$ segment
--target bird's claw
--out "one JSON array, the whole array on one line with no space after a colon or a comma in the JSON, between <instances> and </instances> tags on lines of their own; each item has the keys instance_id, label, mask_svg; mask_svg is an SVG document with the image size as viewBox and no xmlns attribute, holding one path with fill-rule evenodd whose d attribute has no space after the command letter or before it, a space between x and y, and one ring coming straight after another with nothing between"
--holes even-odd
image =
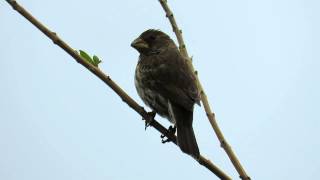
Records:
<instances>
[{"instance_id":1,"label":"bird's claw","mask_svg":"<svg viewBox=\"0 0 320 180\"><path fill-rule=\"evenodd\" d=\"M174 126L169 126L168 130L168 134L169 133L173 135L175 134L176 130L176 126L172 127ZM166 136L164 135L159 136L161 137L161 141L163 144L172 141L168 138L165 139Z\"/></svg>"},{"instance_id":2,"label":"bird's claw","mask_svg":"<svg viewBox=\"0 0 320 180\"><path fill-rule=\"evenodd\" d=\"M156 116L156 112L154 111L149 112L147 113L149 117L149 120L145 120L145 129L146 131L147 127L149 127L152 122L153 121L155 116Z\"/></svg>"}]
</instances>

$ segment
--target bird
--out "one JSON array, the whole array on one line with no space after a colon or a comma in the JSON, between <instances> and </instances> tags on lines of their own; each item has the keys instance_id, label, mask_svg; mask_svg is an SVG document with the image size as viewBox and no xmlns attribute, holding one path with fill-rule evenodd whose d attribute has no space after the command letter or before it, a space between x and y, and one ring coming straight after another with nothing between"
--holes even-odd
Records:
<instances>
[{"instance_id":1,"label":"bird","mask_svg":"<svg viewBox=\"0 0 320 180\"><path fill-rule=\"evenodd\" d=\"M192 126L194 105L196 104L200 105L200 95L199 90L196 84L196 79L194 74L188 66L185 57L181 55L178 48L170 37L162 31L154 29L148 29L132 42L130 45L140 53L137 65L135 71L135 76L134 80L137 93L145 104L152 109L152 111L167 119L173 124L177 132L177 143L181 150L183 152L190 155L195 158L199 158L200 154L199 149Z\"/></svg>"}]
</instances>

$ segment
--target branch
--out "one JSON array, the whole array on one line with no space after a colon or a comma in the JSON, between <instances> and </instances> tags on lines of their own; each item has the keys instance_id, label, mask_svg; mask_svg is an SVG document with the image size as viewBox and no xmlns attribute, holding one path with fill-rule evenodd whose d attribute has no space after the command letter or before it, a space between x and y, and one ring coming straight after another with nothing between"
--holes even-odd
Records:
<instances>
[{"instance_id":1,"label":"branch","mask_svg":"<svg viewBox=\"0 0 320 180\"><path fill-rule=\"evenodd\" d=\"M49 38L53 41L53 43L60 47L67 53L71 56L78 62L94 74L113 90L121 99L133 109L148 123L162 134L166 136L170 141L177 145L176 140L176 136L168 131L166 128L159 123L150 115L146 112L142 106L141 106L135 101L123 90L107 75L102 72L99 68L91 64L84 59L79 54L60 38L58 37L56 33L51 31L35 18L14 0L6 0L12 7L12 8L18 12L41 31ZM197 162L204 166L218 177L223 180L232 180L226 174L206 158L201 155Z\"/></svg>"},{"instance_id":2,"label":"branch","mask_svg":"<svg viewBox=\"0 0 320 180\"><path fill-rule=\"evenodd\" d=\"M241 180L250 180L250 178L245 171L240 162L233 151L231 147L227 142L223 135L223 134L218 125L215 116L214 111L213 113L211 109L208 101L207 96L199 80L197 71L194 68L191 60L186 61L188 62L189 67L195 74L198 87L200 89L201 95L201 100L203 104L206 113L209 121L216 135L220 142L221 147L223 148L240 176ZM178 26L174 17L174 16L167 3L167 0L159 0L160 3L162 7L166 14L166 16L169 20L175 34L177 38L179 44L179 48L181 53L186 59L190 59L182 36L182 31Z\"/></svg>"}]
</instances>

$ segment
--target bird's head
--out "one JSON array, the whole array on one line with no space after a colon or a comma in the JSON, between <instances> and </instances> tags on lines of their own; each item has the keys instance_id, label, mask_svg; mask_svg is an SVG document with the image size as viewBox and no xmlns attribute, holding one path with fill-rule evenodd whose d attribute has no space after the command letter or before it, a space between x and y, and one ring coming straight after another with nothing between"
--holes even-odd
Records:
<instances>
[{"instance_id":1,"label":"bird's head","mask_svg":"<svg viewBox=\"0 0 320 180\"><path fill-rule=\"evenodd\" d=\"M168 48L168 47L173 48L171 47L177 48L174 43L167 34L164 33L158 30L150 29L141 34L140 36L131 43L131 46L137 50L140 53L144 55L147 55L158 54L162 51Z\"/></svg>"}]
</instances>

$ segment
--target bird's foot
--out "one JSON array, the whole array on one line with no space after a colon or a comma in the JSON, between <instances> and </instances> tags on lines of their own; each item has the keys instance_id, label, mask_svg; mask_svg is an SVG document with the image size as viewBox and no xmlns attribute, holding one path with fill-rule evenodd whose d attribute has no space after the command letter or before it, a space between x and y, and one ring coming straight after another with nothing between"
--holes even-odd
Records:
<instances>
[{"instance_id":1,"label":"bird's foot","mask_svg":"<svg viewBox=\"0 0 320 180\"><path fill-rule=\"evenodd\" d=\"M169 126L168 131L168 133L174 135L176 131L176 126ZM166 143L171 141L168 137L167 139L165 135L162 135L160 136L162 140L161 141L162 143Z\"/></svg>"},{"instance_id":2,"label":"bird's foot","mask_svg":"<svg viewBox=\"0 0 320 180\"><path fill-rule=\"evenodd\" d=\"M147 127L149 127L152 122L153 121L155 116L156 116L156 112L154 111L150 111L152 112L148 112L147 115L149 116L149 120L145 120L145 129L146 131Z\"/></svg>"}]
</instances>

